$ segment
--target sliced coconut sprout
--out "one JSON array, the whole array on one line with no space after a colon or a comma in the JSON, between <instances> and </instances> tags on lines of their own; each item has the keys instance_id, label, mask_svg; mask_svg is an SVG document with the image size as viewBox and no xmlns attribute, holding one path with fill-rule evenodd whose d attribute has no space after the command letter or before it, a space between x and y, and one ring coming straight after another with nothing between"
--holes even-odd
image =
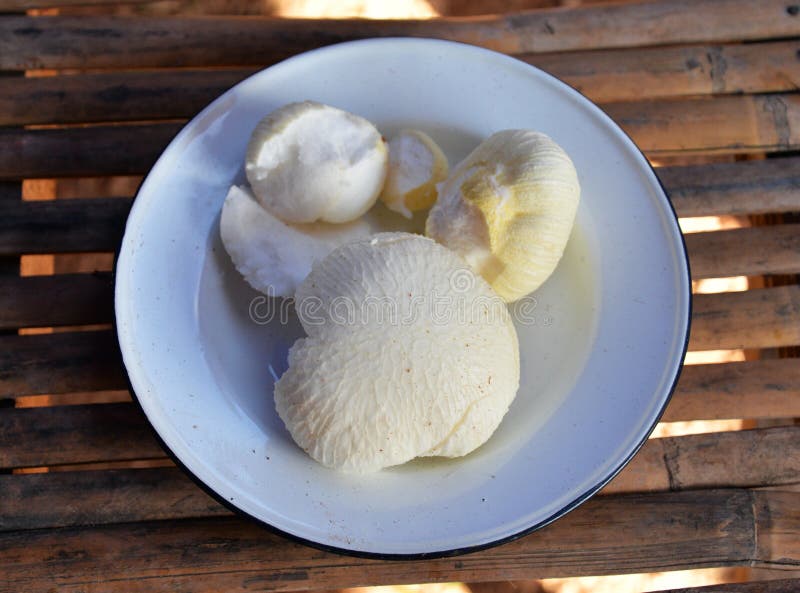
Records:
<instances>
[{"instance_id":1,"label":"sliced coconut sprout","mask_svg":"<svg viewBox=\"0 0 800 593\"><path fill-rule=\"evenodd\" d=\"M573 226L579 202L580 188L574 165L564 150L546 135L529 130L507 130L496 133L481 144L457 166L441 188L437 202L430 211L426 225L426 234L458 253L491 284L495 291L510 303L538 288L553 272L563 253Z\"/></svg>"},{"instance_id":2,"label":"sliced coconut sprout","mask_svg":"<svg viewBox=\"0 0 800 593\"><path fill-rule=\"evenodd\" d=\"M256 126L247 148L245 171L254 193L262 205L281 220L292 223L309 223L319 221L340 223L354 220L371 208L383 187L387 166L387 147L376 127L365 119L337 108L310 101L287 105L269 114Z\"/></svg>"},{"instance_id":3,"label":"sliced coconut sprout","mask_svg":"<svg viewBox=\"0 0 800 593\"><path fill-rule=\"evenodd\" d=\"M258 204L251 192L245 187L232 186L225 200L220 221L220 232L223 244L238 271L253 288L271 296L290 297L311 270L313 263L322 259L338 246L382 231L399 229L413 231L412 223L376 204L368 213L355 221L341 224L317 223L295 225L284 223Z\"/></svg>"},{"instance_id":4,"label":"sliced coconut sprout","mask_svg":"<svg viewBox=\"0 0 800 593\"><path fill-rule=\"evenodd\" d=\"M323 465L349 472L367 473L429 455L464 455L484 443L495 430L517 392L519 381L519 353L516 333L504 302L451 251L426 238L408 233L384 233L339 247L318 264L297 290L295 304L308 337L298 340L289 352L289 368L275 385L275 407L297 444ZM434 300L446 306L433 307Z\"/></svg>"},{"instance_id":5,"label":"sliced coconut sprout","mask_svg":"<svg viewBox=\"0 0 800 593\"><path fill-rule=\"evenodd\" d=\"M436 185L447 177L449 167L447 158L437 144L426 134L418 130L404 129L389 141L389 161L388 172L381 198L387 207L402 214L408 218L412 217L414 211L429 209L436 200L437 194Z\"/></svg>"}]
</instances>

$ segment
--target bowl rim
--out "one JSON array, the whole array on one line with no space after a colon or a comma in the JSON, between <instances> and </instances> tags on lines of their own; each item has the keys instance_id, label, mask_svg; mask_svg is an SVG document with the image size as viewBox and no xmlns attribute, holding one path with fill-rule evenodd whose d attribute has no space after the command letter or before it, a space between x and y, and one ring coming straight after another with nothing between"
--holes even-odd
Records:
<instances>
[{"instance_id":1,"label":"bowl rim","mask_svg":"<svg viewBox=\"0 0 800 593\"><path fill-rule=\"evenodd\" d=\"M578 90L550 73L509 55L472 44L433 38L391 36L387 37L358 39L331 44L300 53L261 69L240 81L213 99L178 130L143 176L136 190L126 222L122 239L114 254L112 269L115 309L113 330L121 350L126 382L136 409L146 419L149 430L164 451L177 467L210 497L237 516L242 517L272 533L288 540L327 552L358 558L391 561L411 561L452 557L493 548L514 541L541 529L579 507L610 482L635 456L648 439L663 415L673 396L682 370L689 343L693 305L690 262L684 236L680 229L678 216L663 184L649 160L627 132L612 119L604 110ZM125 347L117 329L121 298L118 283L118 264L129 228L131 216L139 203L140 190L169 147L187 132L188 127L204 116L217 101L237 86L269 69L313 54L347 46L383 44L412 43L458 46L491 55L496 59L519 62L545 76L566 92L576 95L586 106L599 112L622 136L627 143L641 156L647 170L660 188L659 198L664 202L674 222L679 240L679 251L685 265L687 291L685 295L687 307L686 327L674 374L666 393L664 401L654 418L652 425L646 429L638 443L602 478L571 501L542 520L512 534L484 543L429 552L409 553L372 552L341 547L315 541L286 531L238 507L207 484L186 465L163 439L149 418L133 385L125 358Z\"/></svg>"}]
</instances>

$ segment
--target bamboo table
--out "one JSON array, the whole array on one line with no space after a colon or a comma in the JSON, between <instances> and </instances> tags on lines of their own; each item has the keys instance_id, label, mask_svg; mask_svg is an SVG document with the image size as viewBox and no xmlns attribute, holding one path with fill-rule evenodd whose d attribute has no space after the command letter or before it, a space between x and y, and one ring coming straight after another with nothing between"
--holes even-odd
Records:
<instances>
[{"instance_id":1,"label":"bamboo table","mask_svg":"<svg viewBox=\"0 0 800 593\"><path fill-rule=\"evenodd\" d=\"M485 18L424 21L292 21L236 17L32 16L27 8L103 3L98 0L2 0L0 22L0 388L0 592L87 591L245 591L327 589L348 586L461 580L473 582L725 566L800 569L800 365L800 222L800 92L800 7L789 0L680 0L532 11ZM651 439L631 463L600 495L545 529L504 546L456 558L398 563L339 556L289 542L233 515L201 491L168 460L129 397L112 326L112 286L107 257L94 257L94 267L69 267L76 253L112 253L118 246L132 195L79 195L43 201L23 200L23 180L143 175L185 120L228 87L257 69L300 51L345 39L390 35L452 38L509 53L557 75L596 101L626 130L653 161L680 217L727 216L739 221L739 228L686 234L694 279L747 276L747 290L695 295L690 351L744 349L744 361L687 365L664 421L745 419L747 429ZM716 591L795 591L800 580L780 579L712 589ZM55 254L52 275L24 276L19 264L32 254Z\"/></svg>"}]
</instances>

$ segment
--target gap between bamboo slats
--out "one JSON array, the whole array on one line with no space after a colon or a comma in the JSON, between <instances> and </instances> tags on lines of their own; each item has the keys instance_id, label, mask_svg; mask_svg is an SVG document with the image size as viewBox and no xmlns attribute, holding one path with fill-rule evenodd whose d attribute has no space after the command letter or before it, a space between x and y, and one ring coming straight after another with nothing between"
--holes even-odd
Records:
<instances>
[{"instance_id":1,"label":"gap between bamboo slats","mask_svg":"<svg viewBox=\"0 0 800 593\"><path fill-rule=\"evenodd\" d=\"M782 41L769 43L721 46L664 47L630 50L588 51L518 56L522 60L539 67L570 84L596 102L607 102L709 94L786 92L795 91L800 83L800 41ZM0 125L55 124L188 118L195 114L230 87L254 72L253 67L221 70L188 70L120 72L10 79L0 79Z\"/></svg>"},{"instance_id":2,"label":"gap between bamboo slats","mask_svg":"<svg viewBox=\"0 0 800 593\"><path fill-rule=\"evenodd\" d=\"M241 65L262 64L266 57L282 57L329 44L356 38L409 36L451 39L513 54L588 49L603 49L687 43L712 43L794 37L800 34L800 17L782 0L761 0L758 4L747 0L660 0L647 3L585 6L568 9L534 10L497 16L406 21L283 19L251 17L219 17L134 18L116 17L3 17L0 21L0 69L15 70L46 68L98 68Z\"/></svg>"},{"instance_id":3,"label":"gap between bamboo slats","mask_svg":"<svg viewBox=\"0 0 800 593\"><path fill-rule=\"evenodd\" d=\"M789 535L797 533L800 514L800 495L790 492L727 489L596 497L541 531L499 547L459 557L398 562L355 558L317 550L266 533L261 527L234 517L117 524L91 527L12 531L0 535L0 572L5 575L0 591L36 593L57 590L75 593L90 588L130 593L192 589L195 593L332 589L380 582L396 584L447 581L478 582L496 580L499 570L507 579L519 579L657 571L710 566L742 565L796 567L800 561L800 546ZM341 527L333 527L344 541L356 546L367 545Z\"/></svg>"}]
</instances>

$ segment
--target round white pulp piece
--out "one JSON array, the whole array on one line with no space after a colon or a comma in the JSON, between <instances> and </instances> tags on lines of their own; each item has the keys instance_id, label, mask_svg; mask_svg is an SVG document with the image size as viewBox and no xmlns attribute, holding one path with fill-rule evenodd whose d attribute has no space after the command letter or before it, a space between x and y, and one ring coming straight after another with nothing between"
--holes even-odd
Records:
<instances>
[{"instance_id":1,"label":"round white pulp piece","mask_svg":"<svg viewBox=\"0 0 800 593\"><path fill-rule=\"evenodd\" d=\"M352 222L336 224L326 223L288 224L281 221L260 205L247 187L231 186L223 205L220 221L220 232L223 244L237 270L254 289L268 296L291 297L311 270L314 263L323 259L335 248L348 242L366 237L378 232L389 231L414 231L414 223L387 211L377 203L370 211Z\"/></svg>"},{"instance_id":2,"label":"round white pulp piece","mask_svg":"<svg viewBox=\"0 0 800 593\"><path fill-rule=\"evenodd\" d=\"M289 367L275 386L276 409L299 446L323 465L348 472L367 473L429 455L463 456L483 444L496 429L517 392L519 381L519 356L517 336L505 302L453 252L430 239L410 233L385 233L341 246L317 264L295 294L295 305L308 337L299 339L289 352ZM452 319L440 318L432 304L434 297L454 309ZM478 419L470 411L477 405L484 414Z\"/></svg>"},{"instance_id":3,"label":"round white pulp piece","mask_svg":"<svg viewBox=\"0 0 800 593\"><path fill-rule=\"evenodd\" d=\"M311 101L287 104L272 112L258 123L251 135L246 154L246 174L252 189L261 204L281 220L292 223L310 223L318 221L340 223L354 220L371 208L383 187L387 166L387 147L379 131L366 119L331 106Z\"/></svg>"}]
</instances>

